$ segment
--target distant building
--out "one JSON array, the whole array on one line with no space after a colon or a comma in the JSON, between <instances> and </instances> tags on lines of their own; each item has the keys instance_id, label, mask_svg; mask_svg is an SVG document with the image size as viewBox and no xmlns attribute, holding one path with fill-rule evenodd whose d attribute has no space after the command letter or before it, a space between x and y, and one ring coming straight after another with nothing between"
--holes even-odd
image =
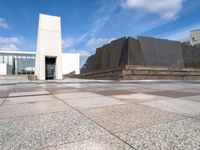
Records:
<instances>
[{"instance_id":1,"label":"distant building","mask_svg":"<svg viewBox=\"0 0 200 150\"><path fill-rule=\"evenodd\" d=\"M38 35L37 44L37 48L36 52L14 51L4 51L0 50L0 75L28 75L35 74L39 80L52 79L62 79L64 74L67 74L73 71L78 75L80 71L80 55L71 53L62 53L61 36L61 21L60 17L40 14L39 21Z\"/></svg>"},{"instance_id":2,"label":"distant building","mask_svg":"<svg viewBox=\"0 0 200 150\"><path fill-rule=\"evenodd\" d=\"M196 46L200 47L200 29L196 30L194 30L190 32L190 43L192 46Z\"/></svg>"},{"instance_id":3,"label":"distant building","mask_svg":"<svg viewBox=\"0 0 200 150\"><path fill-rule=\"evenodd\" d=\"M18 51L6 51L0 50L0 75L29 75L34 74L35 70L35 60L36 52ZM63 53L61 54L62 58L62 75L67 74L73 71L75 71L77 75L78 74L80 73L80 64L79 66L80 55L77 53Z\"/></svg>"}]
</instances>

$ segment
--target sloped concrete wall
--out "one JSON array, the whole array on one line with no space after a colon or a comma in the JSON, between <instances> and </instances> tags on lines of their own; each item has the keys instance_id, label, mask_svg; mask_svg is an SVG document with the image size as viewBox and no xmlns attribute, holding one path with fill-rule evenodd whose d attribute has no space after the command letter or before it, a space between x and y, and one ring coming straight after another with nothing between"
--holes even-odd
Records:
<instances>
[{"instance_id":1,"label":"sloped concrete wall","mask_svg":"<svg viewBox=\"0 0 200 150\"><path fill-rule=\"evenodd\" d=\"M161 66L166 67L183 68L184 66L182 51L182 47L180 42L176 41L172 41L160 39L151 38L147 37L138 37L140 44L144 57L145 65L148 66Z\"/></svg>"},{"instance_id":2,"label":"sloped concrete wall","mask_svg":"<svg viewBox=\"0 0 200 150\"><path fill-rule=\"evenodd\" d=\"M130 37L126 40L128 40L128 63L126 64L131 65L142 65L146 64L144 62L144 56L140 46L140 44L138 40Z\"/></svg>"},{"instance_id":3,"label":"sloped concrete wall","mask_svg":"<svg viewBox=\"0 0 200 150\"><path fill-rule=\"evenodd\" d=\"M200 68L200 48L198 47L183 45L182 48L183 55L184 61L184 66L188 68Z\"/></svg>"}]
</instances>

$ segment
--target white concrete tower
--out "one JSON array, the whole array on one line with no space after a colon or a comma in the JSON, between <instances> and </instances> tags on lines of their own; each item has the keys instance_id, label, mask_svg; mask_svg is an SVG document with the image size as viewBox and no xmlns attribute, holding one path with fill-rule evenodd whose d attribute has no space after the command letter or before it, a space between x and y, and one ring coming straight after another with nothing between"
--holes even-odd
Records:
<instances>
[{"instance_id":1,"label":"white concrete tower","mask_svg":"<svg viewBox=\"0 0 200 150\"><path fill-rule=\"evenodd\" d=\"M35 76L36 74L39 80L52 79L62 79L62 52L61 33L61 18L56 16L52 16L48 15L40 14L39 17L38 37L37 38L37 47L35 67Z\"/></svg>"}]
</instances>

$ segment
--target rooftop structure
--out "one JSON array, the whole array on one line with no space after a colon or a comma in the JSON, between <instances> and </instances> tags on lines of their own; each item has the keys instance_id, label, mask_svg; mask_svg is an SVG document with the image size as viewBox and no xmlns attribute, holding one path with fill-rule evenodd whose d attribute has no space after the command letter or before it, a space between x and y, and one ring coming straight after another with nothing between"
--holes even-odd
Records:
<instances>
[{"instance_id":1,"label":"rooftop structure","mask_svg":"<svg viewBox=\"0 0 200 150\"><path fill-rule=\"evenodd\" d=\"M200 47L200 29L196 30L194 30L190 32L190 43L192 46L196 46Z\"/></svg>"}]
</instances>

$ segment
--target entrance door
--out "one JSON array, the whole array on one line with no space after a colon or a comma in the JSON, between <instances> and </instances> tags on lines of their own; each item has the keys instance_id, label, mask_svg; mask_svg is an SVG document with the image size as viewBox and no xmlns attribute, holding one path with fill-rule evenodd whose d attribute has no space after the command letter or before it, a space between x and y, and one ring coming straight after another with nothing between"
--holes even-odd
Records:
<instances>
[{"instance_id":1,"label":"entrance door","mask_svg":"<svg viewBox=\"0 0 200 150\"><path fill-rule=\"evenodd\" d=\"M55 79L55 72L56 58L54 58L46 57L45 60L45 66L46 76L46 80L50 80Z\"/></svg>"}]
</instances>

